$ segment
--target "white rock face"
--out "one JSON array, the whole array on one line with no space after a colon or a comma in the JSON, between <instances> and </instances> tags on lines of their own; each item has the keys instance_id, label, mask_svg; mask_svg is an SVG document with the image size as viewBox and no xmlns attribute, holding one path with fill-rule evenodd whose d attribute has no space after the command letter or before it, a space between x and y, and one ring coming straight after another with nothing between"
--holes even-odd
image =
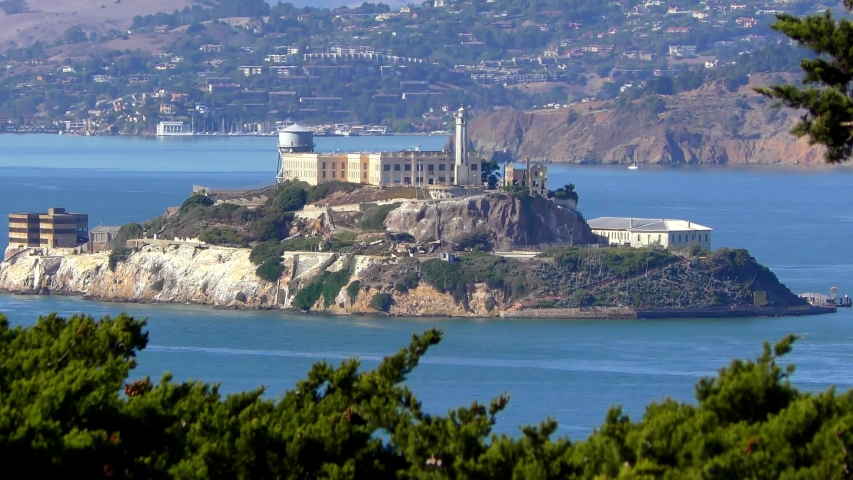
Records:
<instances>
[{"instance_id":1,"label":"white rock face","mask_svg":"<svg viewBox=\"0 0 853 480\"><path fill-rule=\"evenodd\" d=\"M72 255L58 257L20 257L0 265L0 290L15 293L30 293L47 292L59 294L81 295L92 298L125 301L184 303L206 304L222 307L253 308L275 308L277 284L262 280L255 275L256 266L248 260L250 250L214 247L202 249L187 246L173 246L163 247L147 246L117 264L115 271L110 271L108 254Z\"/></svg>"}]
</instances>

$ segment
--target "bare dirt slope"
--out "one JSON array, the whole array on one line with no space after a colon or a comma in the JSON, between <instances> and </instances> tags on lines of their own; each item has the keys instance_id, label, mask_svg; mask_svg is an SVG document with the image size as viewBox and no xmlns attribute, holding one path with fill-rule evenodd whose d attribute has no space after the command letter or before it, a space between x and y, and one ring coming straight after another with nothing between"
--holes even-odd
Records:
<instances>
[{"instance_id":1,"label":"bare dirt slope","mask_svg":"<svg viewBox=\"0 0 853 480\"><path fill-rule=\"evenodd\" d=\"M197 4L194 0L126 0L118 3L114 0L28 0L29 12L7 15L0 11L0 44L8 45L12 42L19 46L27 46L38 40L53 40L59 37L71 26L79 26L86 32L96 31L101 32L113 29L127 29L131 24L134 16L153 14L159 12L170 12Z\"/></svg>"},{"instance_id":2,"label":"bare dirt slope","mask_svg":"<svg viewBox=\"0 0 853 480\"><path fill-rule=\"evenodd\" d=\"M562 109L527 112L509 109L488 113L472 119L470 127L471 140L475 148L487 151L506 151L518 157L557 162L586 163L628 163L635 158L639 163L670 164L823 164L823 149L808 145L807 139L797 139L788 132L800 116L795 110L771 108L772 102L753 92L752 87L773 83L772 76L764 74L753 74L749 85L736 92L728 92L720 82L706 84L695 90L675 95L642 99L620 106L613 102L593 102Z\"/></svg>"}]
</instances>

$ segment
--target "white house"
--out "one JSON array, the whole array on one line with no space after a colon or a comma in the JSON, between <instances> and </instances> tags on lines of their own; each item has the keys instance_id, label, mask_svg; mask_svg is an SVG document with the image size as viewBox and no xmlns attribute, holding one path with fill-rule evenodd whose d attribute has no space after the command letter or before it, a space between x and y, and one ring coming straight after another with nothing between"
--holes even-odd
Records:
<instances>
[{"instance_id":1,"label":"white house","mask_svg":"<svg viewBox=\"0 0 853 480\"><path fill-rule=\"evenodd\" d=\"M674 247L685 247L695 244L706 249L711 249L712 235L713 229L687 220L604 217L587 221L594 234L598 236L600 243L610 245L620 245L636 247L659 246L667 248Z\"/></svg>"}]
</instances>

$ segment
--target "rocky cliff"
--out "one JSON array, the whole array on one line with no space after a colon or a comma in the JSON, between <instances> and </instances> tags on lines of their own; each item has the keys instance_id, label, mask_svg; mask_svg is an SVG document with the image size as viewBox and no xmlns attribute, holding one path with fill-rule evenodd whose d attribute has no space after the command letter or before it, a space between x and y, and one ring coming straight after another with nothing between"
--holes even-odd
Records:
<instances>
[{"instance_id":1,"label":"rocky cliff","mask_svg":"<svg viewBox=\"0 0 853 480\"><path fill-rule=\"evenodd\" d=\"M0 291L29 294L40 293L79 295L95 299L136 302L194 303L226 307L267 308L272 306L276 297L275 284L260 280L255 274L256 267L248 261L250 250L213 247L206 249L183 246L148 247L133 253L128 259L116 263L114 271L110 269L109 258L107 254L52 256L21 256L0 265Z\"/></svg>"},{"instance_id":2,"label":"rocky cliff","mask_svg":"<svg viewBox=\"0 0 853 480\"><path fill-rule=\"evenodd\" d=\"M788 132L799 117L798 112L788 109L773 109L772 102L752 91L753 86L775 83L766 75L755 74L748 85L735 92L728 92L720 82L707 84L696 90L675 95L647 97L630 102L618 101L588 103L561 109L526 112L511 109L501 110L478 116L471 120L469 130L473 147L483 151L504 151L517 157L556 162L613 164L630 162L635 158L640 164L822 164L824 150L809 145L806 139L797 139Z\"/></svg>"},{"instance_id":3,"label":"rocky cliff","mask_svg":"<svg viewBox=\"0 0 853 480\"><path fill-rule=\"evenodd\" d=\"M459 243L479 233L494 234L494 247L498 250L510 249L514 246L531 245L544 243L583 244L596 242L589 227L577 211L558 206L546 199L539 197L521 199L501 194L468 197L456 200L446 200L439 202L407 202L389 213L385 220L385 226L389 231L410 233L419 241L441 240Z\"/></svg>"}]
</instances>

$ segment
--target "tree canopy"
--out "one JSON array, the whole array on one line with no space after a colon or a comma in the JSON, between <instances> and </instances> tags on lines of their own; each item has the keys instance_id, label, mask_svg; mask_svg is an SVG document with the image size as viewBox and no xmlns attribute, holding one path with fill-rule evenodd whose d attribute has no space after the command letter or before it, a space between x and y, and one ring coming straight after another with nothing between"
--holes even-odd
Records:
<instances>
[{"instance_id":1,"label":"tree canopy","mask_svg":"<svg viewBox=\"0 0 853 480\"><path fill-rule=\"evenodd\" d=\"M76 478L421 478L474 479L497 478L743 478L764 479L797 478L850 479L853 441L853 393L802 393L789 383L794 366L780 366L779 359L790 351L796 337L789 336L772 348L768 343L755 361L735 360L715 376L698 381L694 405L667 399L649 405L641 421L633 421L617 407L611 409L600 427L587 440L574 443L565 438L551 439L558 425L552 420L522 428L519 437L492 434L497 415L508 403L504 395L485 405L475 402L442 415L428 415L404 382L428 350L440 342L443 334L435 329L414 336L409 346L384 359L375 370L364 371L356 358L333 366L323 361L315 364L294 389L273 400L262 389L222 396L218 386L200 382L176 383L168 373L158 382L128 378L149 338L145 322L125 315L97 320L81 315L65 319L52 313L29 327L12 327L3 316L0 322L0 458L6 466L20 466L33 478L71 477Z\"/></svg>"},{"instance_id":2,"label":"tree canopy","mask_svg":"<svg viewBox=\"0 0 853 480\"><path fill-rule=\"evenodd\" d=\"M835 19L827 9L822 15L811 15L801 18L788 14L780 14L772 27L815 53L817 57L803 59L800 64L804 73L803 88L792 84L778 85L756 89L762 94L780 100L780 105L806 110L800 121L790 132L799 137L808 136L811 144L821 144L827 147L825 158L828 163L839 163L849 160L853 154L853 99L850 84L853 79L853 23L847 18ZM844 6L848 12L853 12L853 0L844 0Z\"/></svg>"}]
</instances>

